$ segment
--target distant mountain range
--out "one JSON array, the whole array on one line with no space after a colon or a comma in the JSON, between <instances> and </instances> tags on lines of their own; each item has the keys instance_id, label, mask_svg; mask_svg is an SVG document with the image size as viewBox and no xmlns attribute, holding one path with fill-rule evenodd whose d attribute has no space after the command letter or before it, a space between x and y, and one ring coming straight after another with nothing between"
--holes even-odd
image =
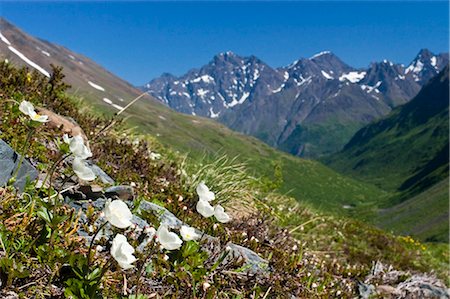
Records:
<instances>
[{"instance_id":1,"label":"distant mountain range","mask_svg":"<svg viewBox=\"0 0 450 299\"><path fill-rule=\"evenodd\" d=\"M425 49L420 51L415 59L407 67L386 60L372 64L366 69L356 69L346 64L329 51L319 53L310 58L302 58L285 67L274 69L255 56L241 57L231 52L222 53L216 56L206 65L199 69L195 69L180 77L167 74L153 80L141 88L165 104L179 112L217 119L234 130L257 137L270 145L299 156L314 157L339 151L357 130L366 124L388 114L397 105L405 103L416 95L425 82L437 74L448 62L448 54L436 55Z\"/></svg>"}]
</instances>

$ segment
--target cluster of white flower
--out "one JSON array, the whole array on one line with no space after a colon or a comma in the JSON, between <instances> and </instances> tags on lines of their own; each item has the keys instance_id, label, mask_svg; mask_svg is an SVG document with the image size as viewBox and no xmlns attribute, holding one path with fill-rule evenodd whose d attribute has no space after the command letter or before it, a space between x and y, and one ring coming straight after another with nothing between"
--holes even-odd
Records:
<instances>
[{"instance_id":1,"label":"cluster of white flower","mask_svg":"<svg viewBox=\"0 0 450 299\"><path fill-rule=\"evenodd\" d=\"M88 181L92 181L97 177L93 171L90 167L86 165L86 159L93 156L88 147L84 143L84 141L81 135L78 135L71 138L65 133L63 137L64 142L68 144L71 152L74 156L73 165L73 170L78 177L82 180Z\"/></svg>"},{"instance_id":2,"label":"cluster of white flower","mask_svg":"<svg viewBox=\"0 0 450 299\"><path fill-rule=\"evenodd\" d=\"M195 228L184 225L180 228L180 234L182 239L175 233L170 231L168 225L161 224L155 234L158 241L162 248L168 250L178 250L182 245L183 241L199 240L201 236ZM225 213L223 207L217 204L214 208L208 203L216 198L214 193L210 191L208 187L202 182L197 187L197 192L199 197L199 201L197 205L197 211L205 217L215 216L218 221L225 223L231 220L230 216ZM132 214L127 205L121 200L109 200L105 206L104 213L105 217L110 224L118 228L124 229L133 226L132 220ZM136 261L134 254L134 249L128 242L125 236L121 234L117 234L113 241L113 245L111 248L111 254L113 257L123 269L129 269L133 267L132 263Z\"/></svg>"},{"instance_id":3,"label":"cluster of white flower","mask_svg":"<svg viewBox=\"0 0 450 299\"><path fill-rule=\"evenodd\" d=\"M204 182L202 182L197 186L196 190L199 197L199 201L197 202L196 209L203 217L208 218L214 215L217 220L222 223L226 223L230 221L231 217L225 212L223 206L217 205L214 207L209 203L215 199L215 194L206 186Z\"/></svg>"}]
</instances>

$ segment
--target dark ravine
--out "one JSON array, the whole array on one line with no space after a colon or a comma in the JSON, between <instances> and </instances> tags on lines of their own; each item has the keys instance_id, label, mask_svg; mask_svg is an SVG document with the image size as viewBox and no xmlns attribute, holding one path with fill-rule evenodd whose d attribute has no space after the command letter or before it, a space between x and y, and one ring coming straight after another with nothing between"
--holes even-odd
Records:
<instances>
[{"instance_id":1,"label":"dark ravine","mask_svg":"<svg viewBox=\"0 0 450 299\"><path fill-rule=\"evenodd\" d=\"M241 57L231 52L218 54L205 66L190 71L181 77L165 74L151 81L141 88L171 108L183 113L208 117L216 119L234 130L254 136L271 145L298 156L315 157L339 151L359 128L389 113L394 107L407 102L416 95L425 82L437 74L448 62L448 55L444 54L435 55L428 50L422 49L408 67L385 60L381 62L372 63L367 69L356 69L346 64L331 52L326 51L309 58L303 58L296 61L289 66L275 69L255 57Z\"/></svg>"}]
</instances>

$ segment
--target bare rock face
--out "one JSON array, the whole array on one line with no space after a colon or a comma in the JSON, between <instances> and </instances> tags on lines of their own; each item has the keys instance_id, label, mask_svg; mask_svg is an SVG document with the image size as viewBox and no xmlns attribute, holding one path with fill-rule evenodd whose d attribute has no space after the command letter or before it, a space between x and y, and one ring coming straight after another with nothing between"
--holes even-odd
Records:
<instances>
[{"instance_id":1,"label":"bare rock face","mask_svg":"<svg viewBox=\"0 0 450 299\"><path fill-rule=\"evenodd\" d=\"M392 266L387 266L377 261L372 268L371 273L366 277L365 281L359 283L359 292L361 298L372 298L375 296L380 296L384 298L413 299L429 298L444 299L450 298L450 292L442 281L432 275L421 273L414 274L407 272L395 270Z\"/></svg>"},{"instance_id":2,"label":"bare rock face","mask_svg":"<svg viewBox=\"0 0 450 299\"><path fill-rule=\"evenodd\" d=\"M21 156L12 149L7 143L0 139L0 186L8 183L15 171L19 163ZM27 180L34 181L38 177L38 173L35 167L31 163L24 159L16 177L16 180L13 185L21 191L24 189Z\"/></svg>"}]
</instances>

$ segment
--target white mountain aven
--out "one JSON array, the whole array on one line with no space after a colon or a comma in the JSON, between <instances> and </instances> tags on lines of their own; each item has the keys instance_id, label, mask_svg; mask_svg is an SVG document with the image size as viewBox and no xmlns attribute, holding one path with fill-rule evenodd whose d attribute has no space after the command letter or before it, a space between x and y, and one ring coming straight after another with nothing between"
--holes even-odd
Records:
<instances>
[{"instance_id":1,"label":"white mountain aven","mask_svg":"<svg viewBox=\"0 0 450 299\"><path fill-rule=\"evenodd\" d=\"M214 209L214 215L217 220L222 223L226 223L230 221L231 219L231 217L226 213L225 212L223 207L219 205L216 205Z\"/></svg>"},{"instance_id":2,"label":"white mountain aven","mask_svg":"<svg viewBox=\"0 0 450 299\"><path fill-rule=\"evenodd\" d=\"M201 236L202 235L198 234L194 228L189 226L183 225L180 230L180 234L182 237L184 241L198 240Z\"/></svg>"},{"instance_id":3,"label":"white mountain aven","mask_svg":"<svg viewBox=\"0 0 450 299\"><path fill-rule=\"evenodd\" d=\"M204 200L199 200L196 205L196 209L198 213L200 213L203 217L208 218L214 215L214 209L208 201Z\"/></svg>"},{"instance_id":4,"label":"white mountain aven","mask_svg":"<svg viewBox=\"0 0 450 299\"><path fill-rule=\"evenodd\" d=\"M29 116L32 121L41 122L41 123L48 122L48 116L46 115L40 115L36 113L34 108L33 104L25 100L21 102L19 106L19 110L24 113L24 114Z\"/></svg>"},{"instance_id":5,"label":"white mountain aven","mask_svg":"<svg viewBox=\"0 0 450 299\"><path fill-rule=\"evenodd\" d=\"M117 234L113 240L110 252L112 256L118 263L120 267L126 270L135 267L131 264L137 260L133 254L135 250L127 241L126 237L121 234Z\"/></svg>"},{"instance_id":6,"label":"white mountain aven","mask_svg":"<svg viewBox=\"0 0 450 299\"><path fill-rule=\"evenodd\" d=\"M209 202L215 199L215 194L211 191L209 189L205 184L203 181L197 186L196 191L199 197L199 200L203 200Z\"/></svg>"},{"instance_id":7,"label":"white mountain aven","mask_svg":"<svg viewBox=\"0 0 450 299\"><path fill-rule=\"evenodd\" d=\"M113 201L109 200L106 202L104 210L105 217L109 223L116 227L123 229L132 226L131 218L132 220L132 214L127 205L123 201L118 199Z\"/></svg>"},{"instance_id":8,"label":"white mountain aven","mask_svg":"<svg viewBox=\"0 0 450 299\"><path fill-rule=\"evenodd\" d=\"M179 238L177 234L174 233L169 231L167 225L161 225L158 229L156 233L159 242L164 249L170 250L174 250L179 249L182 245L183 241Z\"/></svg>"},{"instance_id":9,"label":"white mountain aven","mask_svg":"<svg viewBox=\"0 0 450 299\"><path fill-rule=\"evenodd\" d=\"M91 181L95 180L96 176L92 169L88 166L86 165L86 161L83 159L76 157L75 157L72 164L73 168L73 170L78 177L80 179L86 181Z\"/></svg>"}]
</instances>

